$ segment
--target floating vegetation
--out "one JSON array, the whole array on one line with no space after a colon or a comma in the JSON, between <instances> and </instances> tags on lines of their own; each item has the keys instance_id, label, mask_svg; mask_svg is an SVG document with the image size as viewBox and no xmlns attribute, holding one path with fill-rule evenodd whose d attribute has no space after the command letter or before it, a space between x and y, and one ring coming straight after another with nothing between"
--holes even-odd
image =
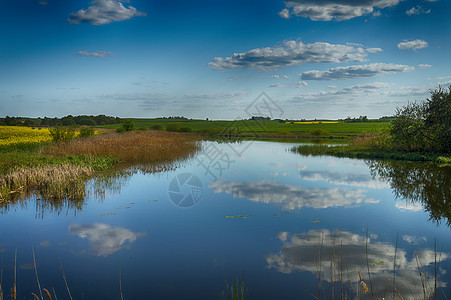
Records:
<instances>
[{"instance_id":1,"label":"floating vegetation","mask_svg":"<svg viewBox=\"0 0 451 300\"><path fill-rule=\"evenodd\" d=\"M148 202L159 202L159 200L148 200Z\"/></svg>"},{"instance_id":2,"label":"floating vegetation","mask_svg":"<svg viewBox=\"0 0 451 300\"><path fill-rule=\"evenodd\" d=\"M384 263L384 261L377 261L369 263L369 265L374 266L379 265L383 265Z\"/></svg>"},{"instance_id":3,"label":"floating vegetation","mask_svg":"<svg viewBox=\"0 0 451 300\"><path fill-rule=\"evenodd\" d=\"M322 221L314 220L316 221L311 221L311 223L320 223Z\"/></svg>"},{"instance_id":4,"label":"floating vegetation","mask_svg":"<svg viewBox=\"0 0 451 300\"><path fill-rule=\"evenodd\" d=\"M224 218L228 219L237 218L241 218L246 219L248 217L253 216L249 214L245 214L247 215L243 215L229 216L225 216Z\"/></svg>"},{"instance_id":5,"label":"floating vegetation","mask_svg":"<svg viewBox=\"0 0 451 300\"><path fill-rule=\"evenodd\" d=\"M281 213L286 214L291 214L291 212L284 211Z\"/></svg>"},{"instance_id":6,"label":"floating vegetation","mask_svg":"<svg viewBox=\"0 0 451 300\"><path fill-rule=\"evenodd\" d=\"M98 216L101 216L112 215L116 215L116 213L103 213Z\"/></svg>"}]
</instances>

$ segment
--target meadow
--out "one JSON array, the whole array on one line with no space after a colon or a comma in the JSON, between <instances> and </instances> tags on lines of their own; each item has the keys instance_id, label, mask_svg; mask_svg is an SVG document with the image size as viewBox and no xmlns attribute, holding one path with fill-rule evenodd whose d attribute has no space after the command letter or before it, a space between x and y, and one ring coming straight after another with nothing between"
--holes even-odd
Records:
<instances>
[{"instance_id":1,"label":"meadow","mask_svg":"<svg viewBox=\"0 0 451 300\"><path fill-rule=\"evenodd\" d=\"M147 129L154 128L164 130L169 126L175 126L179 128L189 128L189 131L202 134L218 135L231 133L239 136L262 137L307 137L313 135L319 135L314 132L320 132L319 136L329 137L329 136L346 138L365 133L379 132L388 129L389 122L380 122L372 121L357 123L350 123L335 121L319 121L291 122L274 120L270 121L261 121L243 120L227 121L221 120L215 121L209 120L175 119L162 118L148 119L142 119L136 118L131 119L137 128ZM100 126L106 128L120 128L119 124Z\"/></svg>"}]
</instances>

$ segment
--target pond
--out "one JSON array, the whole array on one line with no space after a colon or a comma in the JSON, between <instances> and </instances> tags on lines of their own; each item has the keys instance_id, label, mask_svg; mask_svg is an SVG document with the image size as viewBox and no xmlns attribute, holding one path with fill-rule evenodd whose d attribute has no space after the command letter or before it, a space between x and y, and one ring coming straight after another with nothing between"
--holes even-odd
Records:
<instances>
[{"instance_id":1,"label":"pond","mask_svg":"<svg viewBox=\"0 0 451 300\"><path fill-rule=\"evenodd\" d=\"M227 285L244 283L247 299L297 299L332 298L332 294L356 298L363 296L418 298L428 297L437 285L439 298L449 294L451 280L449 263L451 256L450 207L451 167L417 163L374 161L328 157L306 157L289 151L294 144L268 142L247 141L240 143L205 142L201 152L174 170L161 173L150 173L137 169L120 173L107 179L88 181L86 199L78 206L63 201L58 206L36 196L10 204L0 216L0 254L2 258L2 287L5 297L10 294L16 269L18 299L32 299L31 292L40 296L35 269L38 275L40 286L57 295L58 299L69 299L68 288L73 299L121 299L121 293L124 299L217 299L222 292L227 296Z\"/></svg>"}]
</instances>

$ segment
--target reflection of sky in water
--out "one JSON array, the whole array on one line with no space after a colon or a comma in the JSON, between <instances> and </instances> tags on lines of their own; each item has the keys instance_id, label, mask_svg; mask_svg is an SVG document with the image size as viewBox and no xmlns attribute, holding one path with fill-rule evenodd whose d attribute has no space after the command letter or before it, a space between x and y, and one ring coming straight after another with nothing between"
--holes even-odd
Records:
<instances>
[{"instance_id":1,"label":"reflection of sky in water","mask_svg":"<svg viewBox=\"0 0 451 300\"><path fill-rule=\"evenodd\" d=\"M383 297L393 289L393 271L394 255L396 250L396 266L398 281L396 288L405 299L414 299L423 294L423 287L418 269L419 265L433 272L434 263L436 259L434 250L426 249L417 249L410 259L406 251L391 244L382 242L378 242L364 236L345 231L330 232L329 230L322 230L312 230L305 233L290 235L286 232L281 232L278 236L283 243L280 253L266 255L267 268L276 270L283 273L289 274L296 271L306 271L316 274L321 270L323 280L330 282L337 281L340 270L344 270L344 278L348 278L347 272L351 273L350 278L353 283L360 281L356 269L361 272L363 280L370 286L367 270L367 258L370 265L371 280L375 297ZM429 273L429 279L425 279L428 288L434 285L433 278L433 273ZM450 256L445 253L440 254L442 260L446 260ZM437 271L442 275L446 274L446 268L441 268ZM446 283L439 280L438 286L445 287ZM432 295L428 291L428 296ZM408 237L415 239L417 237Z\"/></svg>"},{"instance_id":2,"label":"reflection of sky in water","mask_svg":"<svg viewBox=\"0 0 451 300\"><path fill-rule=\"evenodd\" d=\"M138 237L144 235L141 233L135 233L127 229L119 227L113 227L109 225L100 223L93 224L88 224L84 225L78 224L71 224L69 227L69 232L83 239L88 239L91 245L96 251L98 256L105 256L113 254L121 249L128 243L133 243Z\"/></svg>"},{"instance_id":3,"label":"reflection of sky in water","mask_svg":"<svg viewBox=\"0 0 451 300\"><path fill-rule=\"evenodd\" d=\"M118 265L122 265L123 290L127 299L148 299L150 294L155 299L214 299L225 288L224 279L244 273L245 281L253 299L292 299L314 294L317 289L317 278L315 264L315 246L323 234L324 269L328 268L331 238L335 237L336 244L343 242L344 251L355 280L357 267L366 275L365 240L367 225L370 233L369 252L371 261L384 261L383 265L370 266L374 274L373 281L385 286L385 274L391 272L392 255L398 234L398 265L400 273L417 280L415 252L424 265L430 265L434 239L437 239L437 248L450 253L450 228L432 223L421 205L409 204L395 198L389 186L379 179L372 179L366 161L325 157L305 157L286 151L292 145L254 141L239 157L225 144L217 144L219 148L229 152L233 163L215 181L194 158L175 171L157 174L135 173L128 177L119 177L100 182L100 189L90 194L80 212L72 213L45 212L43 219L36 217L36 206L32 198L26 205L17 206L0 216L0 250L5 262L3 283L11 282L14 266L14 249L18 247L18 264L25 267L18 271L18 285L27 296L36 291L33 270L26 269L32 262L30 236L35 246L40 282L47 288L55 288L59 298L64 298L66 289L60 273L60 258L64 266L74 298L97 299L118 298ZM172 179L182 173L193 173L201 180L203 189L202 197L194 207L179 208L170 201L167 188ZM448 272L440 275L440 284L449 286L451 282ZM250 214L246 219L223 217ZM447 270L449 259L443 262L443 270ZM283 214L280 210L290 210L290 214Z\"/></svg>"},{"instance_id":4,"label":"reflection of sky in water","mask_svg":"<svg viewBox=\"0 0 451 300\"><path fill-rule=\"evenodd\" d=\"M303 188L301 187L275 183L264 180L257 182L230 182L214 181L209 184L209 188L213 189L214 193L225 193L230 194L234 197L238 197L250 200L255 202L280 204L285 209L299 209L304 207L317 208L325 208L343 206L349 207L364 203L369 203L376 204L380 201L374 199L366 198L364 190L348 190L336 188Z\"/></svg>"}]
</instances>

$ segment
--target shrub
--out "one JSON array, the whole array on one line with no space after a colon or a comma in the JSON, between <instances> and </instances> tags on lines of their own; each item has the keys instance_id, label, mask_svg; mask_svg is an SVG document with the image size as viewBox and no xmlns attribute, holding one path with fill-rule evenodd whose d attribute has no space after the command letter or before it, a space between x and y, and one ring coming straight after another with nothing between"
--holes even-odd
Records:
<instances>
[{"instance_id":1,"label":"shrub","mask_svg":"<svg viewBox=\"0 0 451 300\"><path fill-rule=\"evenodd\" d=\"M89 127L84 128L80 129L80 133L79 137L84 138L85 138L89 137L94 136L94 129Z\"/></svg>"},{"instance_id":2,"label":"shrub","mask_svg":"<svg viewBox=\"0 0 451 300\"><path fill-rule=\"evenodd\" d=\"M122 124L122 128L123 127L125 131L131 131L133 130L135 126L132 120L127 120L126 122Z\"/></svg>"},{"instance_id":3,"label":"shrub","mask_svg":"<svg viewBox=\"0 0 451 300\"><path fill-rule=\"evenodd\" d=\"M68 142L72 140L75 136L75 131L73 128L65 127L55 127L49 129L51 137L54 142Z\"/></svg>"},{"instance_id":4,"label":"shrub","mask_svg":"<svg viewBox=\"0 0 451 300\"><path fill-rule=\"evenodd\" d=\"M310 134L314 136L324 136L329 135L329 132L327 130L321 129L315 129L311 131L310 130Z\"/></svg>"},{"instance_id":5,"label":"shrub","mask_svg":"<svg viewBox=\"0 0 451 300\"><path fill-rule=\"evenodd\" d=\"M154 124L156 125L152 125L150 128L154 130L163 130L163 126L159 124Z\"/></svg>"},{"instance_id":6,"label":"shrub","mask_svg":"<svg viewBox=\"0 0 451 300\"><path fill-rule=\"evenodd\" d=\"M166 131L176 132L180 131L180 125L178 124L170 123L172 124L168 124L166 128Z\"/></svg>"},{"instance_id":7,"label":"shrub","mask_svg":"<svg viewBox=\"0 0 451 300\"><path fill-rule=\"evenodd\" d=\"M182 132L191 133L192 132L192 128L186 127L181 127L179 131Z\"/></svg>"}]
</instances>

